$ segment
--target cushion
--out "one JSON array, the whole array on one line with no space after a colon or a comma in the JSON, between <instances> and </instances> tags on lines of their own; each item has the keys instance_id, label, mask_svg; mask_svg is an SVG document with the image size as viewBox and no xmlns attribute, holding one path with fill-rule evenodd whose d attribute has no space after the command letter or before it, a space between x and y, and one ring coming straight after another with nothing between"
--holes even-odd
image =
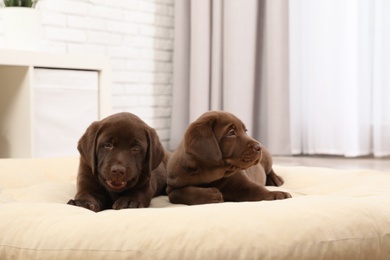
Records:
<instances>
[{"instance_id":1,"label":"cushion","mask_svg":"<svg viewBox=\"0 0 390 260\"><path fill-rule=\"evenodd\" d=\"M106 210L98 213L82 208L65 204L75 195L78 157L64 158L18 159L0 159L0 259L235 259L390 259L390 173L367 170L339 170L327 168L274 166L275 172L284 178L285 184L280 187L269 187L269 189L291 192L293 198L286 200L211 204L195 206L171 204L166 195L154 198L149 208L141 209Z\"/></svg>"}]
</instances>

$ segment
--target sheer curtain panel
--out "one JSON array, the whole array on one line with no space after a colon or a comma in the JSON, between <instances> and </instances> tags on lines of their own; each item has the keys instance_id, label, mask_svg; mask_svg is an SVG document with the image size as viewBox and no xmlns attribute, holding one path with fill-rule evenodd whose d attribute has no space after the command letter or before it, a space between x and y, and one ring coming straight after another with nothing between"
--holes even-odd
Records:
<instances>
[{"instance_id":1,"label":"sheer curtain panel","mask_svg":"<svg viewBox=\"0 0 390 260\"><path fill-rule=\"evenodd\" d=\"M290 3L289 13L290 49L290 87L291 145L293 154L325 154L351 156L358 156L372 154L379 156L390 155L390 83L389 79L390 65L389 38L390 20L388 15L390 2L381 0L349 1L327 0L297 0Z\"/></svg>"}]
</instances>

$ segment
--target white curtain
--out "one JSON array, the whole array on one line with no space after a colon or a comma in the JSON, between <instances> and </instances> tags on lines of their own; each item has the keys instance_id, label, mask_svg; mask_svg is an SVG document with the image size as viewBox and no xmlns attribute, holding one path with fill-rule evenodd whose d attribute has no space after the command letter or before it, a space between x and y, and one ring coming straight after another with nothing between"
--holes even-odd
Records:
<instances>
[{"instance_id":1,"label":"white curtain","mask_svg":"<svg viewBox=\"0 0 390 260\"><path fill-rule=\"evenodd\" d=\"M376 156L390 156L390 0L292 0L289 7L289 20L290 92L290 118L291 150L292 154L326 154L350 156L358 156L372 154Z\"/></svg>"},{"instance_id":2,"label":"white curtain","mask_svg":"<svg viewBox=\"0 0 390 260\"><path fill-rule=\"evenodd\" d=\"M264 143L275 153L289 153L290 149L289 119L279 115L287 115L289 110L288 79L288 45L287 40L288 16L287 1L283 0L191 0L177 0L175 4L175 19L174 72L172 121L169 149L174 150L180 142L187 126L203 113L209 110L224 110L236 114L245 124L250 135Z\"/></svg>"},{"instance_id":3,"label":"white curtain","mask_svg":"<svg viewBox=\"0 0 390 260\"><path fill-rule=\"evenodd\" d=\"M219 109L233 112L244 121L251 135L270 148L271 154L324 154L350 156L370 155L383 156L390 155L390 0L384 0L222 0L177 0L175 4L175 29L172 128L169 149L174 150L180 141L187 126L206 110Z\"/></svg>"}]
</instances>

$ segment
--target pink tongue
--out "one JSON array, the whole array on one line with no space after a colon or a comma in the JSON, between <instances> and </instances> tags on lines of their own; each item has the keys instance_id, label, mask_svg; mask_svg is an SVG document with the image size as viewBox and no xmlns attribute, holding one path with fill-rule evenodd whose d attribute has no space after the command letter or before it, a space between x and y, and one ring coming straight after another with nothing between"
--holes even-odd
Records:
<instances>
[{"instance_id":1,"label":"pink tongue","mask_svg":"<svg viewBox=\"0 0 390 260\"><path fill-rule=\"evenodd\" d=\"M109 184L115 187L120 187L125 185L125 182L114 181L110 181Z\"/></svg>"}]
</instances>

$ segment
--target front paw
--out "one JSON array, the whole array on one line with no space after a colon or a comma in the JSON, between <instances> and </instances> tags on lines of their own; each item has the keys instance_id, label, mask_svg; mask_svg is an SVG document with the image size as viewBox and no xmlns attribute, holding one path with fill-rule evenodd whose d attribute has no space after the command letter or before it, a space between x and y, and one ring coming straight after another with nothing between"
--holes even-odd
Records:
<instances>
[{"instance_id":1,"label":"front paw","mask_svg":"<svg viewBox=\"0 0 390 260\"><path fill-rule=\"evenodd\" d=\"M144 202L143 202L137 198L127 196L123 196L123 197L118 198L113 205L113 209L117 210L121 209L130 208L143 208L149 206Z\"/></svg>"},{"instance_id":2,"label":"front paw","mask_svg":"<svg viewBox=\"0 0 390 260\"><path fill-rule=\"evenodd\" d=\"M101 206L100 208L99 204L86 200L74 199L76 200L70 199L67 204L85 208L91 210L95 212L97 212L101 211Z\"/></svg>"},{"instance_id":3,"label":"front paw","mask_svg":"<svg viewBox=\"0 0 390 260\"><path fill-rule=\"evenodd\" d=\"M291 197L290 193L278 191L273 191L269 192L265 197L264 200L279 200L283 199L292 198L292 195Z\"/></svg>"},{"instance_id":4,"label":"front paw","mask_svg":"<svg viewBox=\"0 0 390 260\"><path fill-rule=\"evenodd\" d=\"M195 205L213 203L220 203L224 201L222 193L216 188L206 188L193 186L190 186L177 189L167 188L169 199L171 203L180 204Z\"/></svg>"},{"instance_id":5,"label":"front paw","mask_svg":"<svg viewBox=\"0 0 390 260\"><path fill-rule=\"evenodd\" d=\"M217 188L208 188L204 189L204 194L203 199L205 200L201 203L199 204L214 203L219 203L224 202L223 195Z\"/></svg>"}]
</instances>

